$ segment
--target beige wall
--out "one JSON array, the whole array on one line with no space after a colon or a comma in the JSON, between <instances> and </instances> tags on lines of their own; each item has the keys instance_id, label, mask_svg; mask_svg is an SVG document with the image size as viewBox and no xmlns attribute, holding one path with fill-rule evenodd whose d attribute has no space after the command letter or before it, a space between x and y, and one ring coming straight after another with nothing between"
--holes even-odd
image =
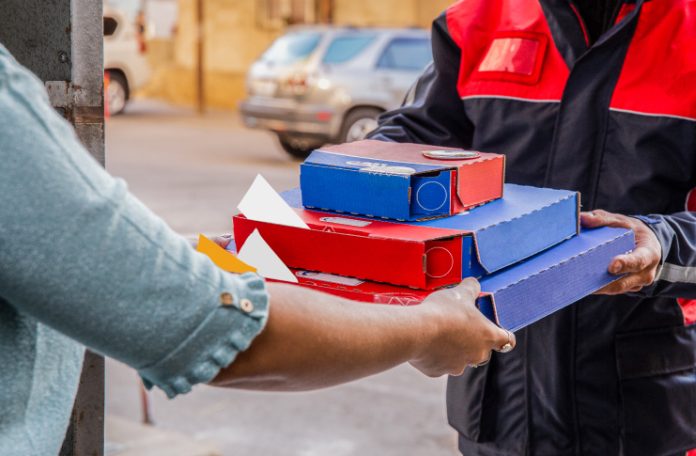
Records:
<instances>
[{"instance_id":1,"label":"beige wall","mask_svg":"<svg viewBox=\"0 0 696 456\"><path fill-rule=\"evenodd\" d=\"M433 20L446 10L449 6L453 4L455 0L433 0L431 1L419 1L418 4L417 16L420 25L430 27Z\"/></svg>"},{"instance_id":2,"label":"beige wall","mask_svg":"<svg viewBox=\"0 0 696 456\"><path fill-rule=\"evenodd\" d=\"M260 29L256 23L255 0L205 0L204 23L204 33L206 45L205 54L206 69L211 71L230 72L245 72L249 64L254 61L277 35L278 31ZM180 22L179 31L176 41L176 60L179 65L188 68L194 68L196 52L196 29L195 2L191 0L180 0Z\"/></svg>"},{"instance_id":3,"label":"beige wall","mask_svg":"<svg viewBox=\"0 0 696 456\"><path fill-rule=\"evenodd\" d=\"M429 1L419 0L335 0L334 19L335 23L342 25L371 26L414 26L429 27L433 19L454 2L450 0L433 0Z\"/></svg>"},{"instance_id":4,"label":"beige wall","mask_svg":"<svg viewBox=\"0 0 696 456\"><path fill-rule=\"evenodd\" d=\"M244 95L244 84L245 74L249 66L283 30L260 28L257 22L257 0L205 0L205 83L206 101L210 107L235 108ZM179 13L178 32L173 41L152 43L150 56L154 71L152 81L143 92L147 96L161 98L180 104L193 105L195 100L196 24L195 0L179 0ZM341 25L370 26L416 26L429 27L432 20L452 2L451 0L334 0L334 23Z\"/></svg>"}]
</instances>

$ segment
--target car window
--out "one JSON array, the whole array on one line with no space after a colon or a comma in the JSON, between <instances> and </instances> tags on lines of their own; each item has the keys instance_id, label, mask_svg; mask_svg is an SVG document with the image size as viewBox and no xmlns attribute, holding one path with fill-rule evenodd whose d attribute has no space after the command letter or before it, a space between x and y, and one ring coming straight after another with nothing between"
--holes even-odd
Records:
<instances>
[{"instance_id":1,"label":"car window","mask_svg":"<svg viewBox=\"0 0 696 456\"><path fill-rule=\"evenodd\" d=\"M118 23L115 18L106 16L103 19L103 26L104 36L109 36L113 35L118 27Z\"/></svg>"},{"instance_id":2,"label":"car window","mask_svg":"<svg viewBox=\"0 0 696 456\"><path fill-rule=\"evenodd\" d=\"M334 38L330 44L322 60L324 64L337 64L344 63L356 57L372 43L377 36L374 34L360 34L341 36Z\"/></svg>"},{"instance_id":3,"label":"car window","mask_svg":"<svg viewBox=\"0 0 696 456\"><path fill-rule=\"evenodd\" d=\"M319 44L322 36L321 32L293 32L278 38L262 56L261 60L268 63L283 64L291 64L300 61L309 57Z\"/></svg>"},{"instance_id":4,"label":"car window","mask_svg":"<svg viewBox=\"0 0 696 456\"><path fill-rule=\"evenodd\" d=\"M421 38L407 38L403 37L393 39L387 46L380 58L378 62L378 68L412 71L418 71L422 70L429 64L432 59L431 43L429 39Z\"/></svg>"}]
</instances>

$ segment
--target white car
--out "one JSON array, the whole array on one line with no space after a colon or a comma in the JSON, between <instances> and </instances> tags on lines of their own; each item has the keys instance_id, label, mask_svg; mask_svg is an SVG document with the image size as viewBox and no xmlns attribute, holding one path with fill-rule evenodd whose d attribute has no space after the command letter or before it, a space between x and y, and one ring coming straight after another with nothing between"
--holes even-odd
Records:
<instances>
[{"instance_id":1,"label":"white car","mask_svg":"<svg viewBox=\"0 0 696 456\"><path fill-rule=\"evenodd\" d=\"M123 112L132 93L147 83L151 73L146 54L146 44L143 27L137 25L135 20L129 20L127 16L119 11L111 8L104 8L104 70L109 79L107 95L106 99L108 104L110 114L115 115Z\"/></svg>"}]
</instances>

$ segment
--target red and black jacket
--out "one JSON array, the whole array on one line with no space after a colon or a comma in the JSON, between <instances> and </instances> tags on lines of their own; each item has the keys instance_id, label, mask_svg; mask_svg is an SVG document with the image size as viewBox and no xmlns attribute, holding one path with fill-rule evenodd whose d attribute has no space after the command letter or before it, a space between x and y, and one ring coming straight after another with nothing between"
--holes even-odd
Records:
<instances>
[{"instance_id":1,"label":"red and black jacket","mask_svg":"<svg viewBox=\"0 0 696 456\"><path fill-rule=\"evenodd\" d=\"M623 214L641 215L659 236L663 249L663 264L657 283L637 296L591 297L518 333L518 347L511 355L495 356L487 367L468 370L464 377L451 379L448 388L448 418L460 435L460 449L465 456L679 455L696 446L696 327L687 324L675 297L696 298L696 216L683 210L686 196L696 183L696 0L642 0L624 3L615 26L590 45L581 19L569 0L461 0L433 23L434 61L411 91L403 107L384 115L372 138L469 148L507 154L509 182L582 191L584 210L599 208Z\"/></svg>"}]
</instances>

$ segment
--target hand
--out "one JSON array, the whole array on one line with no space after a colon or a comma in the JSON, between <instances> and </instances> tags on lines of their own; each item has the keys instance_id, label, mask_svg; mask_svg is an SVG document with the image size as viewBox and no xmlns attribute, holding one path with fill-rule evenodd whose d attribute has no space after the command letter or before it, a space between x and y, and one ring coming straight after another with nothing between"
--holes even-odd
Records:
<instances>
[{"instance_id":1,"label":"hand","mask_svg":"<svg viewBox=\"0 0 696 456\"><path fill-rule=\"evenodd\" d=\"M211 240L224 249L226 249L229 244L232 240L232 234L224 234L226 235L217 236ZM193 238L187 238L188 241L195 250L198 246L199 237Z\"/></svg>"},{"instance_id":2,"label":"hand","mask_svg":"<svg viewBox=\"0 0 696 456\"><path fill-rule=\"evenodd\" d=\"M461 375L466 367L484 364L490 359L492 350L508 352L514 348L516 341L512 333L497 326L486 318L475 306L475 302L480 292L480 284L474 279L466 279L462 284L454 288L438 291L432 294L417 308L424 313L423 318L425 322L435 322L435 331L430 343L423 347L422 353L410 363L425 374L432 377L437 377L448 374L453 375Z\"/></svg>"},{"instance_id":3,"label":"hand","mask_svg":"<svg viewBox=\"0 0 696 456\"><path fill-rule=\"evenodd\" d=\"M218 236L213 239L214 242L224 249L226 249L229 244L232 240L233 239L231 234L227 234L219 236Z\"/></svg>"},{"instance_id":4,"label":"hand","mask_svg":"<svg viewBox=\"0 0 696 456\"><path fill-rule=\"evenodd\" d=\"M626 274L625 276L601 290L596 294L616 295L639 291L646 286L652 285L656 278L657 271L662 257L661 245L653 231L639 219L611 213L601 210L581 214L581 222L584 227L592 228L604 226L627 228L634 231L637 246L633 252L615 257L610 264L608 270L612 274L617 275Z\"/></svg>"}]
</instances>

